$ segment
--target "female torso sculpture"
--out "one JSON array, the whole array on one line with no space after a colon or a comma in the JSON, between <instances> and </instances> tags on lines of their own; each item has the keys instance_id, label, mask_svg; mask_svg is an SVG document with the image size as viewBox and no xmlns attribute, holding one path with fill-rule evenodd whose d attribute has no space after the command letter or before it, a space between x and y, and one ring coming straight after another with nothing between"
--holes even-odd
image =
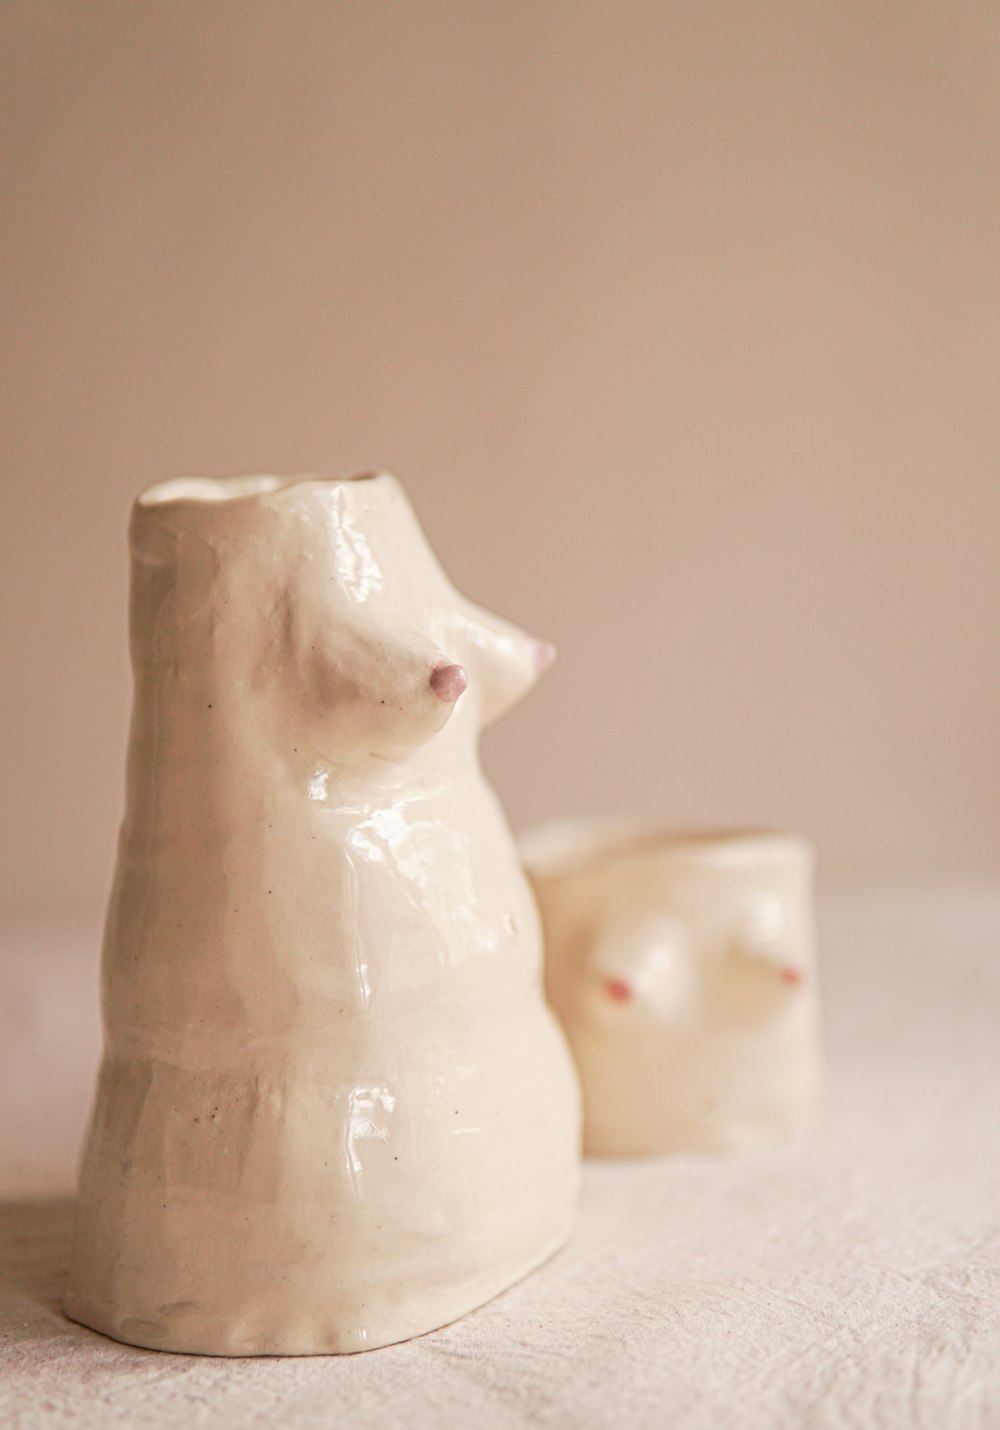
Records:
<instances>
[{"instance_id":1,"label":"female torso sculpture","mask_svg":"<svg viewBox=\"0 0 1000 1430\"><path fill-rule=\"evenodd\" d=\"M541 999L538 919L500 807L478 768L478 731L531 688L551 649L460 597L439 568L394 477L383 475L347 481L310 479L167 483L139 499L133 517L132 651L136 685L126 808L103 954L106 1051L83 1173L68 1314L120 1339L155 1348L228 1354L354 1351L404 1339L443 1324L493 1296L558 1248L571 1229L578 1170L578 1092L564 1043Z\"/></svg>"}]
</instances>

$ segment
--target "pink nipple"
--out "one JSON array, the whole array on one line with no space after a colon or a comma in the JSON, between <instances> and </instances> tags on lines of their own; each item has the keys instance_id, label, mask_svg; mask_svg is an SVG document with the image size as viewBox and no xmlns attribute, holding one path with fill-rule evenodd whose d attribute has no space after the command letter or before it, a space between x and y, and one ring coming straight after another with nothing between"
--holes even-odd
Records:
<instances>
[{"instance_id":1,"label":"pink nipple","mask_svg":"<svg viewBox=\"0 0 1000 1430\"><path fill-rule=\"evenodd\" d=\"M555 661L557 654L557 649L553 643L538 638L534 643L534 662L536 670L541 674L548 670Z\"/></svg>"},{"instance_id":2,"label":"pink nipple","mask_svg":"<svg viewBox=\"0 0 1000 1430\"><path fill-rule=\"evenodd\" d=\"M780 978L787 984L791 986L796 986L803 981L803 974L801 970L792 966L783 966L779 971Z\"/></svg>"},{"instance_id":3,"label":"pink nipple","mask_svg":"<svg viewBox=\"0 0 1000 1430\"><path fill-rule=\"evenodd\" d=\"M631 985L623 979L611 978L605 982L605 991L608 997L616 1002L622 1003L630 1001L633 995L633 991Z\"/></svg>"},{"instance_id":4,"label":"pink nipple","mask_svg":"<svg viewBox=\"0 0 1000 1430\"><path fill-rule=\"evenodd\" d=\"M468 686L468 674L460 664L443 662L434 667L430 680L431 688L441 701L449 704L454 703Z\"/></svg>"}]
</instances>

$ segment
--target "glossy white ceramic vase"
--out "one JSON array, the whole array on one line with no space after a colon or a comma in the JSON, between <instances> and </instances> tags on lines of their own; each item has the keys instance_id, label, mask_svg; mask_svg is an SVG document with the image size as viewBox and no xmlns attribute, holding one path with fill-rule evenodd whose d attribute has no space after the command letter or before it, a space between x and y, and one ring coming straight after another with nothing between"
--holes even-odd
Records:
<instances>
[{"instance_id":1,"label":"glossy white ceramic vase","mask_svg":"<svg viewBox=\"0 0 1000 1430\"><path fill-rule=\"evenodd\" d=\"M478 732L531 689L552 649L462 598L440 569L395 478L385 474L347 480L267 477L167 482L139 498L132 516L131 644L135 683L125 811L104 944L105 1053L84 1161L67 1314L123 1341L165 1350L233 1355L353 1352L413 1337L457 1318L520 1279L566 1241L574 1215L579 1165L578 1085L563 1037L542 998L537 912L502 811L478 767Z\"/></svg>"},{"instance_id":2,"label":"glossy white ceramic vase","mask_svg":"<svg viewBox=\"0 0 1000 1430\"><path fill-rule=\"evenodd\" d=\"M742 1153L786 1141L804 1132L812 1116L819 1086L821 1049L811 846L801 838L769 833L683 835L645 831L628 825L565 821L534 831L520 841L544 919L547 994L566 1030L579 1068L584 1094L585 1149L594 1156L633 1156L672 1153Z\"/></svg>"}]
</instances>

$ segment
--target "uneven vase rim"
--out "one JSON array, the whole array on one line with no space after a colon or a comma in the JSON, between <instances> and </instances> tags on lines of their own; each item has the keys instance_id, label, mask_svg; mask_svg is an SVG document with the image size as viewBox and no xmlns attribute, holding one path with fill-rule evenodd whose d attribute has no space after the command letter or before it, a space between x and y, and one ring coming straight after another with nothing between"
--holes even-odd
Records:
<instances>
[{"instance_id":1,"label":"uneven vase rim","mask_svg":"<svg viewBox=\"0 0 1000 1430\"><path fill-rule=\"evenodd\" d=\"M302 485L312 484L333 485L360 482L393 475L385 471L366 471L352 474L257 474L217 477L176 477L151 485L136 498L135 507L146 509L183 502L218 504L267 495Z\"/></svg>"},{"instance_id":2,"label":"uneven vase rim","mask_svg":"<svg viewBox=\"0 0 1000 1430\"><path fill-rule=\"evenodd\" d=\"M789 857L813 860L812 846L801 836L768 827L691 828L650 825L618 818L556 820L525 833L517 840L522 858L534 877L545 879L572 878L599 866L662 859L718 865L737 863L784 863Z\"/></svg>"}]
</instances>

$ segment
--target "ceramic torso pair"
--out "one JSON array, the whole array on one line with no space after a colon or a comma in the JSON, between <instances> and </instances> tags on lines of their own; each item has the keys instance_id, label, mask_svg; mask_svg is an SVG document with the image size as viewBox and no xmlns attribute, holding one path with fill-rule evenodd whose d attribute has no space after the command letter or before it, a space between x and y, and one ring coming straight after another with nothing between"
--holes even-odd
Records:
<instances>
[{"instance_id":1,"label":"ceramic torso pair","mask_svg":"<svg viewBox=\"0 0 1000 1430\"><path fill-rule=\"evenodd\" d=\"M682 833L650 831L624 824L566 821L538 829L520 843L544 917L546 992L569 1037L582 1081L586 1151L599 1157L694 1153L741 1154L786 1141L805 1130L814 1109L820 1074L820 1040L812 848L801 838L767 832Z\"/></svg>"},{"instance_id":2,"label":"ceramic torso pair","mask_svg":"<svg viewBox=\"0 0 1000 1430\"><path fill-rule=\"evenodd\" d=\"M88 1325L140 1346L224 1355L357 1351L420 1335L485 1302L543 1260L570 1235L578 1182L581 1108L575 1067L542 994L539 915L500 807L478 768L478 732L523 696L550 662L553 649L463 598L442 573L395 478L384 474L347 480L257 478L168 482L140 497L132 516L131 650L135 680L126 805L103 951L105 1052L84 1163L67 1312ZM809 847L775 836L679 837L577 822L540 831L521 846L546 923L548 997L567 1030L583 1085L587 1150L602 1155L749 1150L800 1132L814 1101L819 1056Z\"/></svg>"},{"instance_id":3,"label":"ceramic torso pair","mask_svg":"<svg viewBox=\"0 0 1000 1430\"><path fill-rule=\"evenodd\" d=\"M105 1054L82 1177L77 1242L66 1309L73 1317L121 1339L150 1347L229 1354L358 1351L426 1332L487 1300L555 1251L570 1233L579 1175L579 1090L565 1044L541 996L538 917L500 807L478 769L478 732L528 691L551 657L550 648L464 599L442 573L395 478L170 482L139 499L132 517L131 641L135 686L125 814L104 945Z\"/></svg>"}]
</instances>

